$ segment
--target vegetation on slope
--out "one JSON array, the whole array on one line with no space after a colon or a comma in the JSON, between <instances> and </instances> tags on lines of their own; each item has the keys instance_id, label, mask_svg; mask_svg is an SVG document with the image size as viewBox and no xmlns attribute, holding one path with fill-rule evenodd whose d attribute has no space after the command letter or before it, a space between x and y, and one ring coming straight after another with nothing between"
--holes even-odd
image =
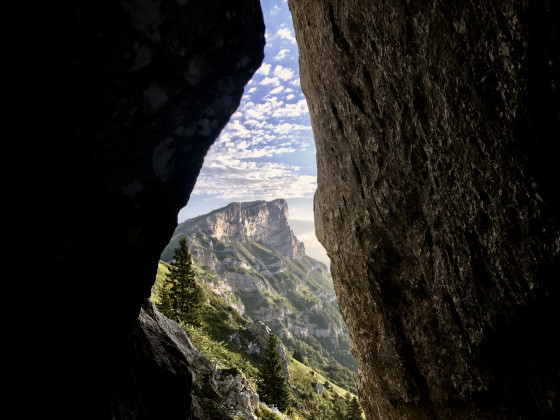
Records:
<instances>
[{"instance_id":1,"label":"vegetation on slope","mask_svg":"<svg viewBox=\"0 0 560 420\"><path fill-rule=\"evenodd\" d=\"M231 369L244 375L256 390L260 357L256 354L247 354L245 345L255 339L246 328L250 323L222 298L212 291L208 286L201 284L204 296L204 302L200 309L200 319L202 326L198 328L186 325L183 326L194 346L219 368L225 370ZM346 410L355 394L348 391L348 387L339 382L333 380L321 369L315 369L288 356L288 367L291 377L289 382L292 404L288 411L288 417L293 420L314 419L335 419L346 420ZM159 292L162 282L169 271L169 264L160 262L158 271L151 298L154 303L159 304ZM256 414L261 419L279 419L279 415L269 412L263 405ZM193 263L196 272L212 277L203 268ZM315 383L323 386L322 396L317 393ZM287 348L286 342L281 343Z\"/></svg>"},{"instance_id":2,"label":"vegetation on slope","mask_svg":"<svg viewBox=\"0 0 560 420\"><path fill-rule=\"evenodd\" d=\"M241 310L244 317L249 320L262 320L277 332L290 352L299 351L305 358L307 364L356 393L356 381L357 365L350 352L348 331L337 306L334 290L327 266L309 257L305 256L295 259L286 258L278 252L255 240L247 239L242 243L232 238L215 239L209 232L199 231L189 232L189 245L193 254L193 262L197 261L196 254L203 255L205 261L214 261L220 271L220 278L208 267L198 266L197 273L201 282L217 289L220 283L227 284L223 277L234 276L256 284L255 290L242 292L228 293L221 289L220 294L229 301L230 305ZM170 248L179 241L180 235L176 234L162 255L170 255ZM186 225L180 225L184 232L188 230Z\"/></svg>"}]
</instances>

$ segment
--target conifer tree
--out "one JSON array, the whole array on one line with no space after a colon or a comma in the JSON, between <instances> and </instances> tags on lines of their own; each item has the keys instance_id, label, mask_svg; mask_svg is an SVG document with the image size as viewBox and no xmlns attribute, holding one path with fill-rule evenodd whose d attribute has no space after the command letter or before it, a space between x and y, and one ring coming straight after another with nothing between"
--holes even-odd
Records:
<instances>
[{"instance_id":1,"label":"conifer tree","mask_svg":"<svg viewBox=\"0 0 560 420\"><path fill-rule=\"evenodd\" d=\"M345 420L346 406L345 400L341 397L335 392L334 394L333 392L333 408L334 412L333 417L334 420Z\"/></svg>"},{"instance_id":2,"label":"conifer tree","mask_svg":"<svg viewBox=\"0 0 560 420\"><path fill-rule=\"evenodd\" d=\"M184 237L179 240L179 247L174 250L174 260L171 264L168 276L169 288L169 294L172 318L179 322L183 322L197 327L201 326L199 315L200 308L203 302L203 291L197 283L192 265L192 258L188 246L187 239Z\"/></svg>"},{"instance_id":3,"label":"conifer tree","mask_svg":"<svg viewBox=\"0 0 560 420\"><path fill-rule=\"evenodd\" d=\"M345 419L348 420L361 420L362 418L362 409L356 397L353 397L349 403L347 407L347 409Z\"/></svg>"},{"instance_id":4,"label":"conifer tree","mask_svg":"<svg viewBox=\"0 0 560 420\"><path fill-rule=\"evenodd\" d=\"M290 393L289 388L282 374L282 365L278 349L279 341L274 332L271 330L266 349L262 357L257 379L259 398L267 404L273 405L282 412L286 411L290 404Z\"/></svg>"}]
</instances>

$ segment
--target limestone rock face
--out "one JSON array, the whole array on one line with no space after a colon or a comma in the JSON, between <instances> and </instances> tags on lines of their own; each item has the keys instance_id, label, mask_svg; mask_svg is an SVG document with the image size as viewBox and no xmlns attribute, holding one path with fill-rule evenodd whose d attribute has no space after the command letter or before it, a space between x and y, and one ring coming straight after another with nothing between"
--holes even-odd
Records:
<instances>
[{"instance_id":1,"label":"limestone rock face","mask_svg":"<svg viewBox=\"0 0 560 420\"><path fill-rule=\"evenodd\" d=\"M108 401L118 397L111 392L128 334L138 318L142 301L150 295L160 255L176 227L178 212L187 202L207 150L238 106L244 87L263 60L264 25L258 0L227 1L139 0L71 2L64 11L51 5L30 5L24 25L28 30L20 46L25 78L19 85L23 106L14 106L24 119L20 138L13 142L17 151L8 154L19 164L12 194L8 194L17 204L14 221L21 229L15 230L14 249L26 249L38 234L46 239L44 248L30 265L27 251L13 266L28 266L21 285L38 293L37 305L27 305L41 315L51 311L38 305L64 300L59 316L70 316L79 327L65 335L72 343L60 341L61 354L73 354L80 348L81 376L61 382L72 384L88 401L86 405L94 418L112 418ZM130 381L131 388L121 394L123 407L135 399L136 385ZM49 39L53 33L63 33L64 40ZM156 383L160 372L155 368L150 379ZM151 418L178 418L158 414ZM37 217L45 222L37 230Z\"/></svg>"},{"instance_id":2,"label":"limestone rock face","mask_svg":"<svg viewBox=\"0 0 560 420\"><path fill-rule=\"evenodd\" d=\"M327 250L340 308L351 332L352 351L359 365L359 398L368 418L403 419L538 418L558 416L559 347L554 338L560 298L558 289L560 240L557 155L553 153L560 137L560 100L559 5L551 1L533 1L486 3L463 1L450 3L385 1L381 2L289 0L300 54L301 85L309 106L317 150L318 178L315 206L317 236Z\"/></svg>"},{"instance_id":3,"label":"limestone rock face","mask_svg":"<svg viewBox=\"0 0 560 420\"><path fill-rule=\"evenodd\" d=\"M305 254L304 244L297 240L288 223L288 204L283 198L270 201L261 201L237 203L232 203L225 207L212 212L207 215L188 220L178 227L172 238L171 242L184 235L191 237L198 232L202 232L220 240L229 238L243 243L250 239L260 242L290 259L301 257ZM170 247L168 247L168 252L161 258L166 260L169 255Z\"/></svg>"},{"instance_id":4,"label":"limestone rock face","mask_svg":"<svg viewBox=\"0 0 560 420\"><path fill-rule=\"evenodd\" d=\"M344 360L340 348L346 346L347 331L338 309L333 286L327 266L305 255L304 245L296 238L288 223L288 205L284 199L268 201L233 203L204 215L187 220L179 224L168 245L162 253L161 260L170 263L181 238L186 237L194 263L200 266L198 280L213 290L248 319L262 321L274 329L278 336L312 341L311 337L328 339L322 341L338 350L329 350ZM314 296L313 302L303 295L308 288Z\"/></svg>"}]
</instances>

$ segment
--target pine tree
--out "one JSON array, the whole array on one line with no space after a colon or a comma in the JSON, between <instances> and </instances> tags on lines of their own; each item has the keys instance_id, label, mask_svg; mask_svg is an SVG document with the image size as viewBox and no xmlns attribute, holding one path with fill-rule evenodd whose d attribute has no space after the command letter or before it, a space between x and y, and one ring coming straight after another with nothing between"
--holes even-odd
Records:
<instances>
[{"instance_id":1,"label":"pine tree","mask_svg":"<svg viewBox=\"0 0 560 420\"><path fill-rule=\"evenodd\" d=\"M169 288L169 294L172 318L179 322L183 322L197 327L201 326L199 315L200 308L203 302L203 291L197 283L192 265L192 260L188 246L187 239L184 237L179 240L179 247L174 250L174 260L171 264L168 276Z\"/></svg>"},{"instance_id":2,"label":"pine tree","mask_svg":"<svg viewBox=\"0 0 560 420\"><path fill-rule=\"evenodd\" d=\"M259 398L267 404L273 405L282 412L286 411L290 404L290 393L289 388L282 374L282 365L278 349L279 341L274 332L271 330L266 349L262 357L257 379Z\"/></svg>"},{"instance_id":3,"label":"pine tree","mask_svg":"<svg viewBox=\"0 0 560 420\"><path fill-rule=\"evenodd\" d=\"M333 394L333 408L334 412L333 417L334 420L345 420L346 406L347 408L344 398L340 397L335 391Z\"/></svg>"},{"instance_id":4,"label":"pine tree","mask_svg":"<svg viewBox=\"0 0 560 420\"><path fill-rule=\"evenodd\" d=\"M345 418L347 420L361 420L362 418L362 409L356 397L353 397L348 405Z\"/></svg>"}]
</instances>

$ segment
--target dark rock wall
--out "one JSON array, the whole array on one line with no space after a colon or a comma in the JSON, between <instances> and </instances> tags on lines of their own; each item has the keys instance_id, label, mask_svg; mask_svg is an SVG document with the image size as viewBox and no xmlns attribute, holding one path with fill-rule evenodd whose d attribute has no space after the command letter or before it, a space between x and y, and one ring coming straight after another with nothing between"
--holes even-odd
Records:
<instances>
[{"instance_id":1,"label":"dark rock wall","mask_svg":"<svg viewBox=\"0 0 560 420\"><path fill-rule=\"evenodd\" d=\"M60 376L61 367L69 367L71 378L59 382L77 392L84 408L79 418L179 418L190 409L189 374L179 365L174 379L166 367L131 359L129 347L150 345L137 334L138 342L127 343L130 330L136 322L143 299L149 297L161 253L177 225L177 213L186 204L207 150L238 105L245 85L262 62L265 39L262 13L258 0L225 1L147 0L98 1L75 1L65 10L46 3L29 4L14 33L18 59L10 58L7 68L21 68L18 83L18 102L10 106L22 116L18 136L14 140L16 152L7 154L15 165L8 183L15 184L14 195L7 194L17 210L13 245L17 268L18 296L28 296L19 313L32 317L33 324L44 328L46 313L57 322L53 330L65 337L58 341L50 337L40 351L55 347L64 359L63 365L42 361ZM178 384L174 395L183 394L185 400L156 397L171 390L170 379ZM152 392L160 392L151 398L143 398ZM30 303L31 292L39 298ZM139 399L147 406L137 408ZM67 405L75 399L65 396Z\"/></svg>"},{"instance_id":2,"label":"dark rock wall","mask_svg":"<svg viewBox=\"0 0 560 420\"><path fill-rule=\"evenodd\" d=\"M290 1L300 56L301 84L309 106L317 150L318 184L315 200L316 233L328 252L340 307L350 330L353 353L359 364L359 397L369 419L545 418L558 414L559 349L555 339L560 301L558 290L560 240L557 147L560 137L559 54L559 4L552 1L445 2L429 1Z\"/></svg>"}]
</instances>

